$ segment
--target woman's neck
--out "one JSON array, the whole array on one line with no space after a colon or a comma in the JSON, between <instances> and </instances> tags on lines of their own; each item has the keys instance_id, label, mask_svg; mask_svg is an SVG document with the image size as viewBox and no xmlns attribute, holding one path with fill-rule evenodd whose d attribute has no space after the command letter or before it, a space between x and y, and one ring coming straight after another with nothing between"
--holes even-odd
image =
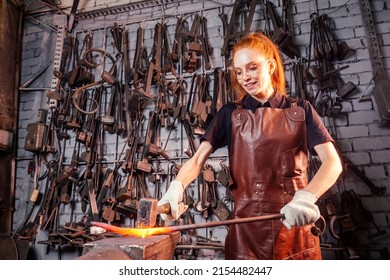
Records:
<instances>
[{"instance_id":1,"label":"woman's neck","mask_svg":"<svg viewBox=\"0 0 390 280\"><path fill-rule=\"evenodd\" d=\"M274 92L275 92L273 88L270 89L266 91L263 91L259 93L256 95L252 95L254 98L263 104L269 100L274 94Z\"/></svg>"}]
</instances>

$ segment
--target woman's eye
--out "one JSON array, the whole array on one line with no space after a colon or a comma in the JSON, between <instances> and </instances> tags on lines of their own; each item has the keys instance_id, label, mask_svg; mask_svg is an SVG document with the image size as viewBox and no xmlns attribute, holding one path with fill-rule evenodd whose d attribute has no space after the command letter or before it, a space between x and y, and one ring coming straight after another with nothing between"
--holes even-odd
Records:
<instances>
[{"instance_id":1,"label":"woman's eye","mask_svg":"<svg viewBox=\"0 0 390 280\"><path fill-rule=\"evenodd\" d=\"M257 71L257 66L252 66L248 68L248 71L255 72L253 71Z\"/></svg>"}]
</instances>

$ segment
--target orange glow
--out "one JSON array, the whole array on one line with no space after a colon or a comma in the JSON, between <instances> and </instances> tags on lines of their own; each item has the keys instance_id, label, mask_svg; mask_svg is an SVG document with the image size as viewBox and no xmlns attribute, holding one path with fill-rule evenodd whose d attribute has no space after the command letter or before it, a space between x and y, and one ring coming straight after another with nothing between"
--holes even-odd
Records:
<instances>
[{"instance_id":1,"label":"orange glow","mask_svg":"<svg viewBox=\"0 0 390 280\"><path fill-rule=\"evenodd\" d=\"M168 227L146 228L123 228L104 223L98 222L92 222L90 223L94 226L100 227L107 230L108 231L113 232L118 234L127 235L137 236L143 238L154 235L163 234L164 234L168 233L173 231Z\"/></svg>"}]
</instances>

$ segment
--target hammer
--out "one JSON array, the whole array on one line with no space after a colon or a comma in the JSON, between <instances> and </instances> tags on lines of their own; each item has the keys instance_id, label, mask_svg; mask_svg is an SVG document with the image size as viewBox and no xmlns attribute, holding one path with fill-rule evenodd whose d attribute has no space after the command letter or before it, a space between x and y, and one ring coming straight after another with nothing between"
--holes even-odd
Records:
<instances>
[{"instance_id":1,"label":"hammer","mask_svg":"<svg viewBox=\"0 0 390 280\"><path fill-rule=\"evenodd\" d=\"M166 214L170 213L170 204L168 203L158 206L157 205L157 199L147 198L141 198L138 203L138 205L136 225L137 228L150 228L154 227L156 223L157 215L162 214Z\"/></svg>"}]
</instances>

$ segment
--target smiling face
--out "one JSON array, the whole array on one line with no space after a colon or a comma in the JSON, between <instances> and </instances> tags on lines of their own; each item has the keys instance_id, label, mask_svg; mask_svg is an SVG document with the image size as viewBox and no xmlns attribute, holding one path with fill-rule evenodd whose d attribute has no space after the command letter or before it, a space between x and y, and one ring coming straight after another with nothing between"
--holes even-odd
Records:
<instances>
[{"instance_id":1,"label":"smiling face","mask_svg":"<svg viewBox=\"0 0 390 280\"><path fill-rule=\"evenodd\" d=\"M243 48L236 52L233 58L234 71L237 81L245 91L261 102L264 103L273 95L274 91L271 78L275 70L275 59L268 59L263 56L254 48Z\"/></svg>"}]
</instances>

